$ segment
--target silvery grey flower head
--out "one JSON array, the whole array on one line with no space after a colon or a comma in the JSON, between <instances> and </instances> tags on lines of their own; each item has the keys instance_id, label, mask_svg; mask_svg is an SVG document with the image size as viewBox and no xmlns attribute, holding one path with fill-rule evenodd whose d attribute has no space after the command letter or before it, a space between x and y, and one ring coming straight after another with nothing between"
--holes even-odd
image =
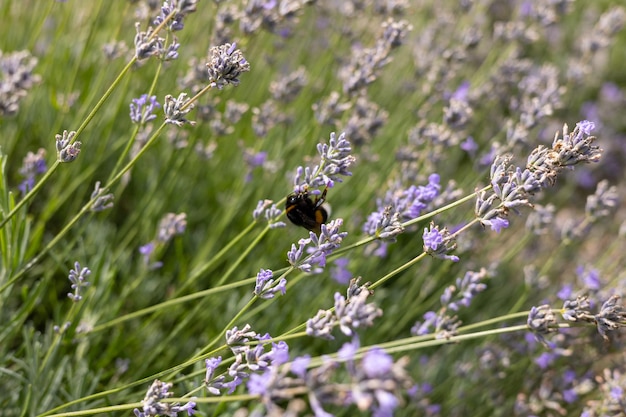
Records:
<instances>
[{"instance_id":1,"label":"silvery grey flower head","mask_svg":"<svg viewBox=\"0 0 626 417\"><path fill-rule=\"evenodd\" d=\"M172 0L170 1L164 1L161 9L161 13L155 18L153 23L157 26L163 22L170 13L174 13L174 16L167 22L167 28L171 31L181 31L184 27L184 17L188 14L196 11L197 4L197 0Z\"/></svg>"},{"instance_id":2,"label":"silvery grey flower head","mask_svg":"<svg viewBox=\"0 0 626 417\"><path fill-rule=\"evenodd\" d=\"M72 142L76 134L76 131L69 132L65 130L62 135L58 134L55 135L56 143L57 155L58 161L63 163L70 162L74 161L77 157L80 152L81 141L76 141Z\"/></svg>"},{"instance_id":3,"label":"silvery grey flower head","mask_svg":"<svg viewBox=\"0 0 626 417\"><path fill-rule=\"evenodd\" d=\"M586 202L585 211L587 217L592 223L600 219L600 218L607 217L615 211L619 205L619 195L615 186L609 186L609 182L606 179L597 184L596 192L588 197Z\"/></svg>"},{"instance_id":4,"label":"silvery grey flower head","mask_svg":"<svg viewBox=\"0 0 626 417\"><path fill-rule=\"evenodd\" d=\"M611 331L626 327L626 309L623 305L619 304L620 296L614 295L604 302L598 314L594 316L596 325L599 332L605 340L609 339L607 334Z\"/></svg>"},{"instance_id":5,"label":"silvery grey flower head","mask_svg":"<svg viewBox=\"0 0 626 417\"><path fill-rule=\"evenodd\" d=\"M187 120L184 116L195 108L193 103L189 104L191 99L188 99L186 93L181 93L176 99L171 95L165 95L165 103L163 107L165 115L165 123L175 124L180 127L187 123L195 125L194 121Z\"/></svg>"},{"instance_id":6,"label":"silvery grey flower head","mask_svg":"<svg viewBox=\"0 0 626 417\"><path fill-rule=\"evenodd\" d=\"M577 123L574 130L570 133L567 124L564 125L561 135L557 132L553 141L551 149L541 145L534 149L529 156L527 162L527 167L533 174L543 187L554 185L557 175L565 168L571 168L580 163L590 163L599 161L602 154L602 149L592 144L597 138L590 135L591 131L595 128L595 124L586 120Z\"/></svg>"},{"instance_id":7,"label":"silvery grey flower head","mask_svg":"<svg viewBox=\"0 0 626 417\"><path fill-rule=\"evenodd\" d=\"M135 23L136 33L134 41L135 47L135 55L138 60L142 60L159 54L163 50L163 46L165 43L165 39L158 36L153 36L154 32L154 28L149 27L147 31L141 31L140 29L141 23Z\"/></svg>"},{"instance_id":8,"label":"silvery grey flower head","mask_svg":"<svg viewBox=\"0 0 626 417\"><path fill-rule=\"evenodd\" d=\"M193 400L181 406L176 403L170 403L160 402L160 400L172 397L175 394L169 390L174 386L170 383L164 383L159 380L155 380L147 391L146 395L142 401L142 411L135 409L133 411L136 417L154 417L162 415L173 417L177 416L177 413L185 411L188 415L192 415L196 411L192 409L197 405Z\"/></svg>"},{"instance_id":9,"label":"silvery grey flower head","mask_svg":"<svg viewBox=\"0 0 626 417\"><path fill-rule=\"evenodd\" d=\"M241 73L250 71L250 65L246 60L240 50L236 48L236 43L227 43L216 47L212 47L209 53L209 62L206 64L209 75L209 81L212 86L222 89L225 85L230 84L237 86L239 83L239 77Z\"/></svg>"},{"instance_id":10,"label":"silvery grey flower head","mask_svg":"<svg viewBox=\"0 0 626 417\"><path fill-rule=\"evenodd\" d=\"M400 220L400 213L396 211L392 211L392 206L389 205L384 208L382 212L377 211L370 214L367 221L363 227L363 231L369 235L378 238L376 239L386 240L391 242L395 242L398 235L404 232L404 227Z\"/></svg>"},{"instance_id":11,"label":"silvery grey flower head","mask_svg":"<svg viewBox=\"0 0 626 417\"><path fill-rule=\"evenodd\" d=\"M95 185L94 190L91 195L91 199L93 202L90 209L93 212L98 212L106 210L113 207L114 205L113 201L114 197L113 193L104 194L105 190L100 187L101 183L98 180Z\"/></svg>"},{"instance_id":12,"label":"silvery grey flower head","mask_svg":"<svg viewBox=\"0 0 626 417\"><path fill-rule=\"evenodd\" d=\"M81 294L82 290L91 284L86 280L91 273L91 271L86 267L81 268L80 262L75 262L75 266L74 269L70 270L68 277L71 283L71 287L75 292L67 294L70 299L75 302L82 300L82 296Z\"/></svg>"},{"instance_id":13,"label":"silvery grey flower head","mask_svg":"<svg viewBox=\"0 0 626 417\"><path fill-rule=\"evenodd\" d=\"M556 323L557 325L556 317L549 305L545 304L538 307L533 306L530 311L527 321L527 325L529 329L534 335L537 340L545 345L547 344L544 335L556 332Z\"/></svg>"}]
</instances>

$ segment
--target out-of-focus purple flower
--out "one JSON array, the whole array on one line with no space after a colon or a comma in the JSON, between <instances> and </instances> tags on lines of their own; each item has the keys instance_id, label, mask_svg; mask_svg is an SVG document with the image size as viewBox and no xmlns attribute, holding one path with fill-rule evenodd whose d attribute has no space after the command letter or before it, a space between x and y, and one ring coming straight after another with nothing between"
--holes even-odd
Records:
<instances>
[{"instance_id":1,"label":"out-of-focus purple flower","mask_svg":"<svg viewBox=\"0 0 626 417\"><path fill-rule=\"evenodd\" d=\"M100 188L100 183L98 180L95 185L94 190L91 195L91 199L93 202L90 209L93 212L98 212L106 210L112 208L114 205L113 201L115 196L111 193L105 193L104 189Z\"/></svg>"},{"instance_id":2,"label":"out-of-focus purple flower","mask_svg":"<svg viewBox=\"0 0 626 417\"><path fill-rule=\"evenodd\" d=\"M23 160L22 166L20 167L19 172L25 179L23 181L18 187L23 194L27 194L34 186L36 176L43 174L47 171L47 167L45 159L46 153L45 149L41 148L35 154L29 151Z\"/></svg>"},{"instance_id":3,"label":"out-of-focus purple flower","mask_svg":"<svg viewBox=\"0 0 626 417\"><path fill-rule=\"evenodd\" d=\"M262 215L263 215L268 223L270 228L279 228L287 226L284 222L276 220L281 216L283 212L282 210L278 209L272 200L265 200L260 200L257 205L257 206L253 212L253 217L255 221L260 219Z\"/></svg>"},{"instance_id":4,"label":"out-of-focus purple flower","mask_svg":"<svg viewBox=\"0 0 626 417\"><path fill-rule=\"evenodd\" d=\"M582 266L578 266L576 269L576 273L580 281L586 289L596 292L602 288L603 284L598 270L593 268L588 269Z\"/></svg>"},{"instance_id":5,"label":"out-of-focus purple flower","mask_svg":"<svg viewBox=\"0 0 626 417\"><path fill-rule=\"evenodd\" d=\"M334 260L333 265L330 272L332 278L338 283L344 285L348 284L352 275L348 269L346 268L349 262L349 258L345 257L341 257Z\"/></svg>"},{"instance_id":6,"label":"out-of-focus purple flower","mask_svg":"<svg viewBox=\"0 0 626 417\"><path fill-rule=\"evenodd\" d=\"M386 193L385 198L377 202L378 209L369 215L367 220L363 227L363 231L371 236L375 236L380 239L391 241L395 241L396 236L404 231L401 221L405 221L417 218L428 206L432 202L438 197L441 189L439 174L431 174L428 179L428 184L417 186L413 185L405 189L390 190Z\"/></svg>"},{"instance_id":7,"label":"out-of-focus purple flower","mask_svg":"<svg viewBox=\"0 0 626 417\"><path fill-rule=\"evenodd\" d=\"M139 124L144 124L156 118L156 114L153 113L155 109L160 108L161 106L156 99L155 95L148 97L148 94L144 94L138 98L132 99L130 106L130 117L132 122Z\"/></svg>"}]
</instances>

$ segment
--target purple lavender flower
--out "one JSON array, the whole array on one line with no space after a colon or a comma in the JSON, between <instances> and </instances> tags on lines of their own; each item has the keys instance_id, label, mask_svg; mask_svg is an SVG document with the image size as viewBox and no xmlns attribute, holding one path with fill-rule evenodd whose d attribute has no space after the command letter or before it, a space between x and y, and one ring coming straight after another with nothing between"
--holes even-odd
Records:
<instances>
[{"instance_id":1,"label":"purple lavender flower","mask_svg":"<svg viewBox=\"0 0 626 417\"><path fill-rule=\"evenodd\" d=\"M456 242L454 237L448 232L447 228L439 229L440 227L431 222L430 227L424 229L423 239L424 243L423 247L425 252L434 257L455 262L459 262L459 257L455 255L449 255L449 253L456 249Z\"/></svg>"},{"instance_id":2,"label":"purple lavender flower","mask_svg":"<svg viewBox=\"0 0 626 417\"><path fill-rule=\"evenodd\" d=\"M29 151L23 160L22 166L19 170L20 175L26 178L23 181L18 187L23 194L27 194L34 186L36 176L43 174L47 171L47 167L45 159L46 153L45 149L41 148L35 154Z\"/></svg>"},{"instance_id":3,"label":"purple lavender flower","mask_svg":"<svg viewBox=\"0 0 626 417\"><path fill-rule=\"evenodd\" d=\"M209 76L210 85L222 89L225 85L230 84L237 86L240 82L238 78L242 72L246 72L250 71L250 65L243 56L242 52L236 48L236 43L227 43L216 47L212 47L209 53L209 63L206 64Z\"/></svg>"},{"instance_id":4,"label":"purple lavender flower","mask_svg":"<svg viewBox=\"0 0 626 417\"><path fill-rule=\"evenodd\" d=\"M142 410L136 409L132 410L137 417L154 417L162 415L173 417L177 416L177 413L185 411L189 417L195 413L194 409L196 405L193 399L184 405L180 405L176 403L170 403L160 402L160 400L174 396L170 390L174 384L168 383L164 383L158 380L155 380L147 391L146 395L142 401Z\"/></svg>"},{"instance_id":5,"label":"purple lavender flower","mask_svg":"<svg viewBox=\"0 0 626 417\"><path fill-rule=\"evenodd\" d=\"M137 22L135 25L136 29L136 34L134 40L136 60L142 60L152 56L156 56L163 50L163 46L165 42L165 39L154 35L154 29L150 26L147 31L140 31L141 24Z\"/></svg>"},{"instance_id":6,"label":"purple lavender flower","mask_svg":"<svg viewBox=\"0 0 626 417\"><path fill-rule=\"evenodd\" d=\"M255 295L265 299L269 299L274 298L275 294L280 291L283 296L286 292L286 287L287 281L285 277L281 278L277 283L273 278L273 273L271 270L267 270L261 269L257 275L257 279L254 292Z\"/></svg>"},{"instance_id":7,"label":"purple lavender flower","mask_svg":"<svg viewBox=\"0 0 626 417\"><path fill-rule=\"evenodd\" d=\"M374 325L374 320L378 317L382 316L383 311L373 303L366 303L367 299L371 294L369 290L365 289L354 296L347 299L337 292L335 295L335 309L334 314L341 332L348 336L354 335L354 330L363 327L370 327Z\"/></svg>"},{"instance_id":8,"label":"purple lavender flower","mask_svg":"<svg viewBox=\"0 0 626 417\"><path fill-rule=\"evenodd\" d=\"M76 131L69 132L65 130L62 135L58 134L55 135L57 154L58 161L64 163L70 162L74 161L80 152L81 141L73 141L76 134Z\"/></svg>"},{"instance_id":9,"label":"purple lavender flower","mask_svg":"<svg viewBox=\"0 0 626 417\"><path fill-rule=\"evenodd\" d=\"M40 82L41 77L32 73L38 60L27 51L24 50L10 53L3 53L0 50L0 117L13 115L18 112L20 101L26 96L28 91L32 89L34 85Z\"/></svg>"},{"instance_id":10,"label":"purple lavender flower","mask_svg":"<svg viewBox=\"0 0 626 417\"><path fill-rule=\"evenodd\" d=\"M350 167L356 161L355 157L351 155L352 149L350 143L346 138L346 134L342 133L337 139L335 132L331 132L330 137L329 144L319 143L317 149L321 159L320 164L312 168L306 167L298 167L294 179L294 192L299 193L308 190L320 187L327 187L332 188L335 182L342 182L342 176L351 176ZM316 194L312 191L308 192L312 194Z\"/></svg>"},{"instance_id":11,"label":"purple lavender flower","mask_svg":"<svg viewBox=\"0 0 626 417\"><path fill-rule=\"evenodd\" d=\"M349 283L352 275L348 269L346 268L349 262L349 258L345 257L341 257L334 260L333 265L334 265L330 272L332 278L338 283L344 285Z\"/></svg>"},{"instance_id":12,"label":"purple lavender flower","mask_svg":"<svg viewBox=\"0 0 626 417\"><path fill-rule=\"evenodd\" d=\"M188 14L196 11L196 6L197 0L172 0L168 1L164 1L161 9L161 13L154 20L153 24L157 26L161 24L170 13L174 13L174 16L168 21L167 26L168 30L173 31L181 31L184 27L184 17Z\"/></svg>"},{"instance_id":13,"label":"purple lavender flower","mask_svg":"<svg viewBox=\"0 0 626 417\"><path fill-rule=\"evenodd\" d=\"M386 194L384 199L377 202L378 209L369 215L367 220L363 227L363 231L368 235L392 242L395 241L396 236L404 231L404 227L401 222L402 220L407 221L417 218L439 195L441 187L440 182L440 178L438 174L431 174L428 179L428 184L424 186L418 186L412 185L405 189L389 190Z\"/></svg>"},{"instance_id":14,"label":"purple lavender flower","mask_svg":"<svg viewBox=\"0 0 626 417\"><path fill-rule=\"evenodd\" d=\"M220 395L221 391L220 390L225 388L223 382L226 378L222 375L214 378L215 371L218 368L222 361L222 357L220 356L216 358L211 358L205 359L205 365L206 371L205 376L204 383L210 393L214 395Z\"/></svg>"},{"instance_id":15,"label":"purple lavender flower","mask_svg":"<svg viewBox=\"0 0 626 417\"><path fill-rule=\"evenodd\" d=\"M150 121L155 119L156 115L152 112L157 108L160 108L161 106L157 101L155 95L148 97L148 94L144 94L138 98L132 100L130 106L130 117L132 122L143 125Z\"/></svg>"},{"instance_id":16,"label":"purple lavender flower","mask_svg":"<svg viewBox=\"0 0 626 417\"><path fill-rule=\"evenodd\" d=\"M68 278L72 284L71 287L74 291L73 293L69 293L67 294L70 299L75 302L81 301L82 297L81 293L83 289L89 286L90 284L86 279L92 272L86 267L81 268L80 263L75 261L75 265L74 269L70 270Z\"/></svg>"},{"instance_id":17,"label":"purple lavender flower","mask_svg":"<svg viewBox=\"0 0 626 417\"><path fill-rule=\"evenodd\" d=\"M312 267L316 265L323 269L326 264L326 257L339 247L343 239L347 236L347 232L338 232L343 223L343 219L335 219L326 224L321 224L321 232L319 237L313 232L309 232L309 238L305 239L300 239L297 247L294 243L287 255L290 264L294 267L306 272L319 272ZM307 254L305 257L305 248Z\"/></svg>"},{"instance_id":18,"label":"purple lavender flower","mask_svg":"<svg viewBox=\"0 0 626 417\"><path fill-rule=\"evenodd\" d=\"M261 217L263 215L268 223L270 228L281 228L287 226L284 222L276 220L282 215L283 211L277 208L273 201L265 199L267 200L260 200L257 205L257 206L253 212L253 217L255 221L258 221Z\"/></svg>"}]
</instances>

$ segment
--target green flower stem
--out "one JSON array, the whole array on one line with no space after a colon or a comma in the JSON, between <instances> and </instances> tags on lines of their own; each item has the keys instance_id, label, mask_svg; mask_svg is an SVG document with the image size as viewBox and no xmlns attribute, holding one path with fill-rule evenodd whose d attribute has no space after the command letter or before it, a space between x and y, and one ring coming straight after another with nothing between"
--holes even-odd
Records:
<instances>
[{"instance_id":1,"label":"green flower stem","mask_svg":"<svg viewBox=\"0 0 626 417\"><path fill-rule=\"evenodd\" d=\"M192 270L190 276L176 292L176 294L182 293L190 285L213 268L222 258L228 252L244 237L250 233L256 224L256 222L251 222L246 228L224 246L216 255L211 257L209 261L199 267L199 269Z\"/></svg>"},{"instance_id":2,"label":"green flower stem","mask_svg":"<svg viewBox=\"0 0 626 417\"><path fill-rule=\"evenodd\" d=\"M136 57L133 57L120 73L97 103L89 114L79 127L71 143L75 142L82 132L107 100L129 70L136 61ZM37 183L24 197L0 222L0 228L3 228L8 221L29 201L34 197L34 196L52 176L60 164L61 163L57 160Z\"/></svg>"},{"instance_id":3,"label":"green flower stem","mask_svg":"<svg viewBox=\"0 0 626 417\"><path fill-rule=\"evenodd\" d=\"M249 254L258 244L271 228L267 225L256 237L252 243L248 245L238 258L233 262L227 271L223 274L219 280L216 285L219 286L226 282L235 271L239 269L244 260Z\"/></svg>"},{"instance_id":4,"label":"green flower stem","mask_svg":"<svg viewBox=\"0 0 626 417\"><path fill-rule=\"evenodd\" d=\"M159 311L167 311L168 308L181 304L185 304L190 301L242 287L248 286L256 282L256 277L253 277L237 282L192 293L188 295L168 300L151 306L116 318L108 322L103 323L94 327L90 333L99 332L103 331L127 321L141 317Z\"/></svg>"}]
</instances>

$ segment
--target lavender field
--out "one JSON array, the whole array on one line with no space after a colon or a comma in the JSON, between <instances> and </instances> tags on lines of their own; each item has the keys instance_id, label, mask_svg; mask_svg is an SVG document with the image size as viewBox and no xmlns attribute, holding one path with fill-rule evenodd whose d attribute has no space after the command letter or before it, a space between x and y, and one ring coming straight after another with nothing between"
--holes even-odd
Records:
<instances>
[{"instance_id":1,"label":"lavender field","mask_svg":"<svg viewBox=\"0 0 626 417\"><path fill-rule=\"evenodd\" d=\"M626 416L626 27L626 2L617 0L202 0L68 1L0 0L0 62L0 417L89 416L456 416Z\"/></svg>"}]
</instances>

